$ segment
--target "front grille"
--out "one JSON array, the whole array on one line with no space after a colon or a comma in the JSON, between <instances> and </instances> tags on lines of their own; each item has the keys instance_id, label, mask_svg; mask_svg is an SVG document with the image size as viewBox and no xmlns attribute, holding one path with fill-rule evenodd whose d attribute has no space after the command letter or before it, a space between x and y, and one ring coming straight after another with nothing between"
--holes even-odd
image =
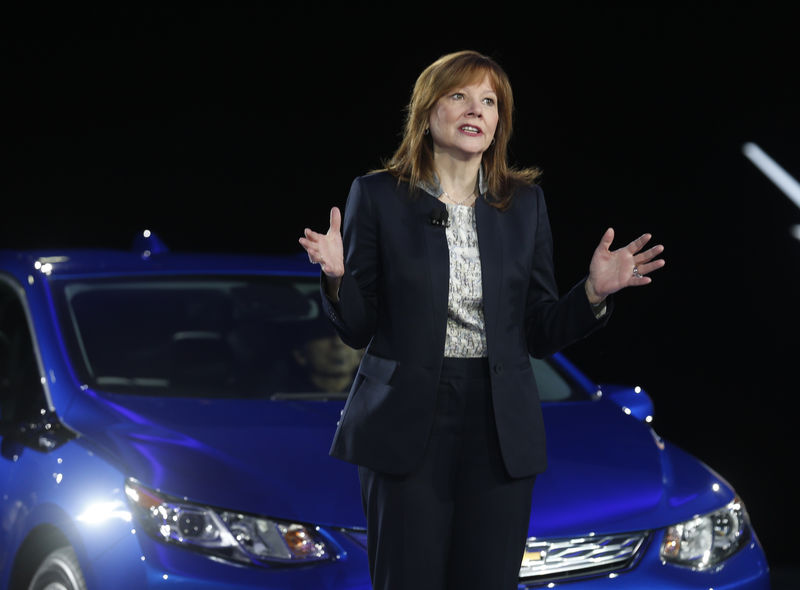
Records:
<instances>
[{"instance_id":1,"label":"front grille","mask_svg":"<svg viewBox=\"0 0 800 590\"><path fill-rule=\"evenodd\" d=\"M560 539L546 539L528 538L520 571L520 578L523 582L586 575L624 569L630 565L647 537L648 532L640 532L612 535L591 535L583 537Z\"/></svg>"}]
</instances>

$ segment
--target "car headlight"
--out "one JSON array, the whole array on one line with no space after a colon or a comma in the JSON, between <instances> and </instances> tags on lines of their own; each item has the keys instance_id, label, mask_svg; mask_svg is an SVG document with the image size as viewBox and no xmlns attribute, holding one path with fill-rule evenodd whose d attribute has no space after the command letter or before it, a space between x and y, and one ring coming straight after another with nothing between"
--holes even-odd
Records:
<instances>
[{"instance_id":1,"label":"car headlight","mask_svg":"<svg viewBox=\"0 0 800 590\"><path fill-rule=\"evenodd\" d=\"M130 477L125 486L126 493L135 514L146 532L161 541L190 548L242 563L306 563L331 559L333 555L316 529L302 524L281 521L198 505L165 495L145 487Z\"/></svg>"},{"instance_id":2,"label":"car headlight","mask_svg":"<svg viewBox=\"0 0 800 590\"><path fill-rule=\"evenodd\" d=\"M750 532L749 520L743 503L736 498L726 506L709 514L695 518L668 528L661 546L660 555L665 561L699 570L715 566L737 551L748 539Z\"/></svg>"}]
</instances>

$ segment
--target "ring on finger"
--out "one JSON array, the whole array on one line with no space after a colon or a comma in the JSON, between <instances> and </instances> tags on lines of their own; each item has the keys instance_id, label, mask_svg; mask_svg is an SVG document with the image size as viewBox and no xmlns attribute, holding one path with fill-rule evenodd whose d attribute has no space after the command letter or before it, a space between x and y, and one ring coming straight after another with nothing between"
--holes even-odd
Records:
<instances>
[{"instance_id":1,"label":"ring on finger","mask_svg":"<svg viewBox=\"0 0 800 590\"><path fill-rule=\"evenodd\" d=\"M633 276L637 278L643 278L644 274L643 276L639 271L638 266L634 266L633 269Z\"/></svg>"}]
</instances>

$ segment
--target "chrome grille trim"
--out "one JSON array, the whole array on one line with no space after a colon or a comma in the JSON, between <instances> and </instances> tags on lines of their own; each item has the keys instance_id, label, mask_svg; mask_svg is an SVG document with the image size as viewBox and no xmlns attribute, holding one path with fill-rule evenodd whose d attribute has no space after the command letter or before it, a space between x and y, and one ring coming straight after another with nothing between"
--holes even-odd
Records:
<instances>
[{"instance_id":1,"label":"chrome grille trim","mask_svg":"<svg viewBox=\"0 0 800 590\"><path fill-rule=\"evenodd\" d=\"M590 535L581 537L562 539L539 539L532 537L527 540L520 572L520 580L540 579L547 577L565 577L585 575L595 572L624 569L630 564L648 536L648 532L639 532L610 535Z\"/></svg>"}]
</instances>

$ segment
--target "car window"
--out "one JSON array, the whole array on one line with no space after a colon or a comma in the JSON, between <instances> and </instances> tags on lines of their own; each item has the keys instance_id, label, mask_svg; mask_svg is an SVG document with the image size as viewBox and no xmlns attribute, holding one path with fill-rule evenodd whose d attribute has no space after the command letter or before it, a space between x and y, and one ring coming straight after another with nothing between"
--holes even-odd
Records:
<instances>
[{"instance_id":1,"label":"car window","mask_svg":"<svg viewBox=\"0 0 800 590\"><path fill-rule=\"evenodd\" d=\"M345 397L364 351L351 349L343 343L322 311L317 277L204 277L57 280L53 282L55 299L69 354L77 373L86 385L110 392L161 395L297 398ZM561 401L586 397L579 385L563 368L544 360L531 359L541 401Z\"/></svg>"},{"instance_id":2,"label":"car window","mask_svg":"<svg viewBox=\"0 0 800 590\"><path fill-rule=\"evenodd\" d=\"M32 339L22 302L16 290L3 280L0 280L0 421L7 426L28 420L38 415L41 409L47 406L41 382Z\"/></svg>"},{"instance_id":3,"label":"car window","mask_svg":"<svg viewBox=\"0 0 800 590\"><path fill-rule=\"evenodd\" d=\"M70 355L79 376L91 387L115 392L160 395L264 397L316 395L345 396L363 353L345 346L322 313L318 279L274 277L187 277L183 278L58 281L54 285L58 311Z\"/></svg>"},{"instance_id":4,"label":"car window","mask_svg":"<svg viewBox=\"0 0 800 590\"><path fill-rule=\"evenodd\" d=\"M547 402L566 401L580 399L587 399L586 393L567 372L553 361L531 357L531 363L541 402Z\"/></svg>"}]
</instances>

